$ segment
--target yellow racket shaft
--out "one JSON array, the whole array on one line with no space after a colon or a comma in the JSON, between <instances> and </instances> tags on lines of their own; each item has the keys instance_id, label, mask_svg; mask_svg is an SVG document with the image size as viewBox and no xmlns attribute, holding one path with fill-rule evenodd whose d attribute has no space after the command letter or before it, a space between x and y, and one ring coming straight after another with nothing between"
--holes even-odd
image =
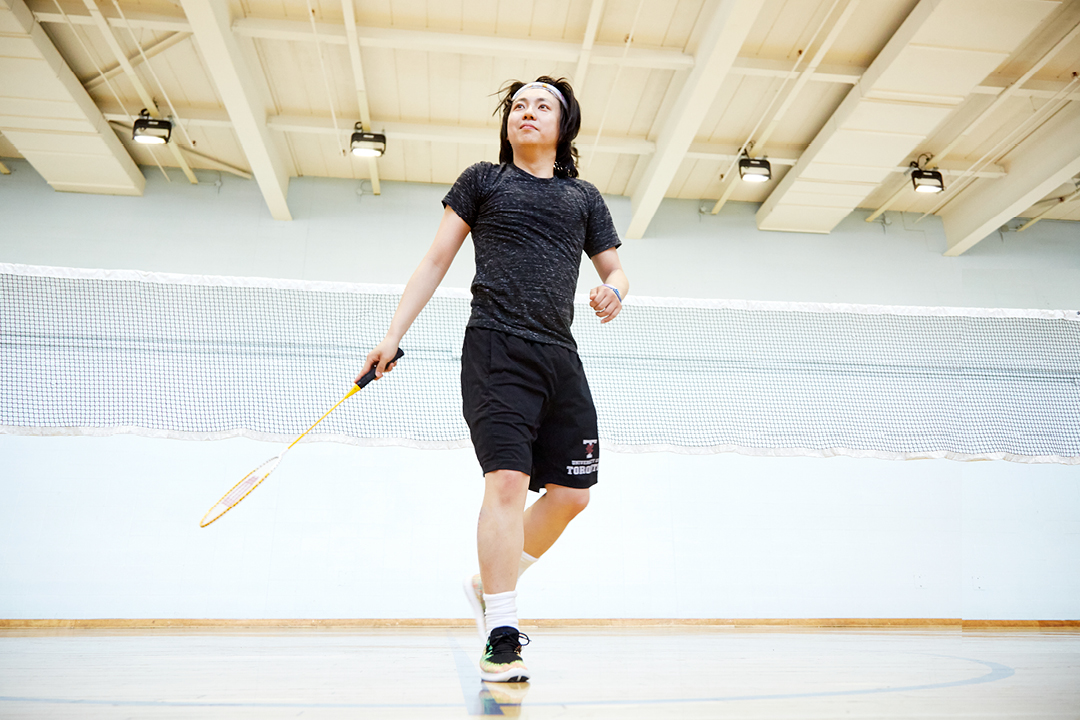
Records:
<instances>
[{"instance_id":1,"label":"yellow racket shaft","mask_svg":"<svg viewBox=\"0 0 1080 720\"><path fill-rule=\"evenodd\" d=\"M278 465L286 452L294 446L315 427L343 402L357 392L360 388L354 385L347 394L277 456L265 462L247 475L224 495L204 516L200 523L200 527L207 527L250 494Z\"/></svg>"},{"instance_id":2,"label":"yellow racket shaft","mask_svg":"<svg viewBox=\"0 0 1080 720\"><path fill-rule=\"evenodd\" d=\"M278 465L286 452L295 445L343 402L375 379L375 368L373 367L362 376L338 402L279 454L261 465L247 475L224 495L204 516L200 523L200 527L207 527L250 494ZM398 348L395 358L390 362L395 362L403 356L404 352Z\"/></svg>"}]
</instances>

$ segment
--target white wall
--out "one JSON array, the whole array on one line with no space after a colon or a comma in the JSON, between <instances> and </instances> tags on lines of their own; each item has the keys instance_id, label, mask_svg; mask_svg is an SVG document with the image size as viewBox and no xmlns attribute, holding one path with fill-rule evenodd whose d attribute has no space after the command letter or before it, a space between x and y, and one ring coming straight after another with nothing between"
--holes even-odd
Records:
<instances>
[{"instance_id":1,"label":"white wall","mask_svg":"<svg viewBox=\"0 0 1080 720\"><path fill-rule=\"evenodd\" d=\"M1080 619L1080 467L989 463L607 453L592 504L548 555L521 580L522 617L895 617L1009 619ZM471 451L424 451L315 443L298 447L257 492L213 527L200 530L197 520L229 485L281 447L247 440L184 442L133 437L47 438L0 435L0 618L181 617L465 617L457 581L475 567L473 536L482 483ZM150 169L143 199L56 194L24 162L12 161L13 175L0 177L0 262L403 284L431 240L445 187L385 183L383 196L357 195L358 182L294 178L290 190L291 224L271 221L254 183L205 172L197 188ZM664 201L646 239L627 242L621 253L636 294L886 304L1074 308L1080 306L1080 225L1043 221L1025 233L990 237L960 258L943 258L944 236L938 219L887 213L891 225L867 224L857 212L829 236L757 232L751 205L730 203L719 216L700 215L696 201ZM465 288L471 276L471 251L466 247L445 284ZM619 228L630 219L627 198L608 198ZM595 281L585 267L582 289Z\"/></svg>"}]
</instances>

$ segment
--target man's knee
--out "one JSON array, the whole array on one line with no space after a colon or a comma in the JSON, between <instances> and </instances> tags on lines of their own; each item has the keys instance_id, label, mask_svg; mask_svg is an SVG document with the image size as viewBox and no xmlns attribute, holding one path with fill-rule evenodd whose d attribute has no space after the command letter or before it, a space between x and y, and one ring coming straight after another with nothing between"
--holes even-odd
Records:
<instances>
[{"instance_id":1,"label":"man's knee","mask_svg":"<svg viewBox=\"0 0 1080 720\"><path fill-rule=\"evenodd\" d=\"M510 470L497 470L485 474L486 490L486 495L492 500L500 504L519 503L528 489L530 476L522 472Z\"/></svg>"},{"instance_id":2,"label":"man's knee","mask_svg":"<svg viewBox=\"0 0 1080 720\"><path fill-rule=\"evenodd\" d=\"M562 512L572 517L577 515L587 507L590 497L590 492L588 488L573 488L551 484L547 484L546 489L549 500L555 503Z\"/></svg>"}]
</instances>

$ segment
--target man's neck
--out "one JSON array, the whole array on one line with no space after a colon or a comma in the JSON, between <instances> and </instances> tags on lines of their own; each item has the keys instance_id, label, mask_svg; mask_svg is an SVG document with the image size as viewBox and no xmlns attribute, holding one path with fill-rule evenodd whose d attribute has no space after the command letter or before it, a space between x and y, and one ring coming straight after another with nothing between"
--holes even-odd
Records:
<instances>
[{"instance_id":1,"label":"man's neck","mask_svg":"<svg viewBox=\"0 0 1080 720\"><path fill-rule=\"evenodd\" d=\"M526 147L524 148L514 148L514 165L529 174L539 178L550 178L554 176L555 148L536 148Z\"/></svg>"}]
</instances>

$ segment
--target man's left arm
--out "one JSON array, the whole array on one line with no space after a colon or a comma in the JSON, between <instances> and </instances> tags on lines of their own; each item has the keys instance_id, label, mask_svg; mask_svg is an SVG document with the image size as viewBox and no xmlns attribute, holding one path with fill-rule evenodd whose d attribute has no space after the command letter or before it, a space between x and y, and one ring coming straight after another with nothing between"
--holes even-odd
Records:
<instances>
[{"instance_id":1,"label":"man's left arm","mask_svg":"<svg viewBox=\"0 0 1080 720\"><path fill-rule=\"evenodd\" d=\"M622 309L622 299L626 297L629 290L629 281L624 272L618 255L617 248L610 248L594 255L591 259L603 284L590 290L590 305L603 324L615 318Z\"/></svg>"}]
</instances>

